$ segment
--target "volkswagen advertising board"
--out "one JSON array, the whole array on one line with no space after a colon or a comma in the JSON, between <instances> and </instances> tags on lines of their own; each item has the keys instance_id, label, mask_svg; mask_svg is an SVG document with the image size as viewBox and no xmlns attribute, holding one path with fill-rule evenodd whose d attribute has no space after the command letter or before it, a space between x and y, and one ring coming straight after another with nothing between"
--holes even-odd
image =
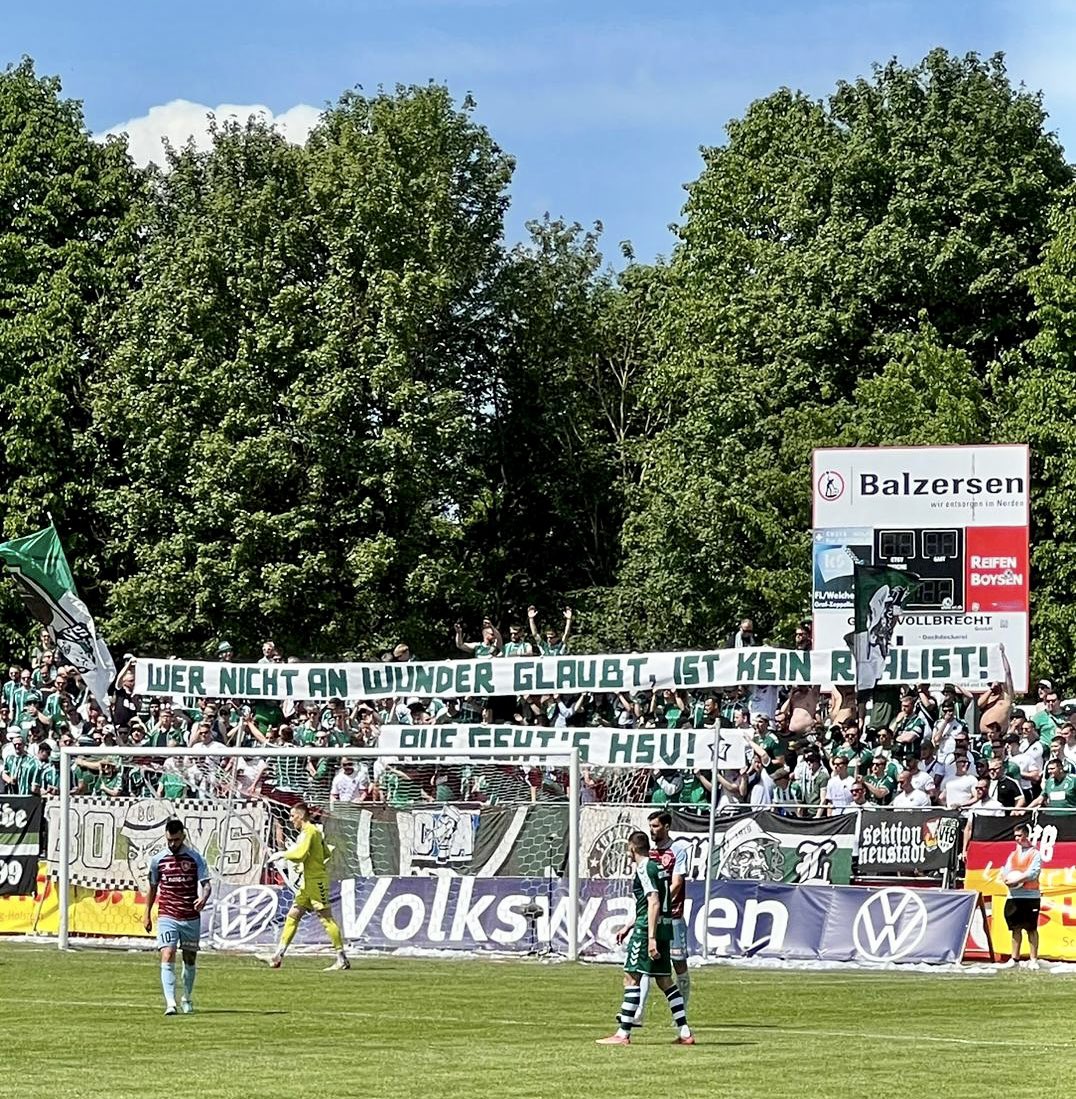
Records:
<instances>
[{"instance_id":1,"label":"volkswagen advertising board","mask_svg":"<svg viewBox=\"0 0 1076 1099\"><path fill-rule=\"evenodd\" d=\"M905 567L922 580L893 638L896 646L1003 643L1012 668L1015 688L1020 693L1028 688L1029 556L1029 451L1024 444L938 447L818 449L813 452L813 644L818 649L840 648L853 625L852 570L855 562Z\"/></svg>"}]
</instances>

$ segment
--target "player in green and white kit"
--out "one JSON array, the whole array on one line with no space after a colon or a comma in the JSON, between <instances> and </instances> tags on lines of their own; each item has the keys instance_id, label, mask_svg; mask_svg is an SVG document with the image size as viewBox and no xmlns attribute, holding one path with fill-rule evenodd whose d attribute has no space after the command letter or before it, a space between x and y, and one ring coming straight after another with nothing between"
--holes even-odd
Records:
<instances>
[{"instance_id":1,"label":"player in green and white kit","mask_svg":"<svg viewBox=\"0 0 1076 1099\"><path fill-rule=\"evenodd\" d=\"M666 810L659 810L648 814L651 842L651 858L657 862L661 875L669 890L671 926L670 955L676 982L680 988L686 1012L689 1003L690 985L688 930L684 914L686 882L688 876L691 845L683 838L673 839L670 834L673 816ZM641 980L639 1004L634 1023L635 1029L642 1028L651 981L647 976Z\"/></svg>"},{"instance_id":2,"label":"player in green and white kit","mask_svg":"<svg viewBox=\"0 0 1076 1099\"><path fill-rule=\"evenodd\" d=\"M673 981L670 948L672 937L671 898L668 878L664 876L658 863L650 858L650 836L637 830L628 837L628 850L635 867L632 885L635 902L635 918L617 933L617 943L627 940L623 998L618 1018L619 1026L616 1034L598 1040L598 1044L630 1045L630 1033L639 1003L641 979L648 975L666 995L679 1034L674 1044L695 1045L695 1039L688 1025L682 995L678 985Z\"/></svg>"}]
</instances>

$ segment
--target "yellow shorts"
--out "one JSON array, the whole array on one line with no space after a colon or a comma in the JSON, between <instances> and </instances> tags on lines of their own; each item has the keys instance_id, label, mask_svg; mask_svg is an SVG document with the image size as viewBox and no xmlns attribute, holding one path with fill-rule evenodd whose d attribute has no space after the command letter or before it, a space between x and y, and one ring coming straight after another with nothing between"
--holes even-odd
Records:
<instances>
[{"instance_id":1,"label":"yellow shorts","mask_svg":"<svg viewBox=\"0 0 1076 1099\"><path fill-rule=\"evenodd\" d=\"M300 909L317 912L328 911L330 907L329 892L329 881L305 881L299 891L294 898L293 904Z\"/></svg>"}]
</instances>

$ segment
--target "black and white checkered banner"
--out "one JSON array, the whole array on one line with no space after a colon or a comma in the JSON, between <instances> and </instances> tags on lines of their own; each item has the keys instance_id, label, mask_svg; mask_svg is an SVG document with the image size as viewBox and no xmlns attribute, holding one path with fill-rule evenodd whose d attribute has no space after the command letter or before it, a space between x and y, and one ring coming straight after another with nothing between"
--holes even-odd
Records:
<instances>
[{"instance_id":1,"label":"black and white checkered banner","mask_svg":"<svg viewBox=\"0 0 1076 1099\"><path fill-rule=\"evenodd\" d=\"M267 849L270 814L263 801L243 801L212 803L193 800L73 797L70 803L70 882L99 889L145 889L148 881L148 867L153 854L165 845L164 824L172 816L184 821L189 844L202 853L216 881L233 886L259 883ZM59 871L59 801L51 800L47 806L49 870L54 877Z\"/></svg>"}]
</instances>

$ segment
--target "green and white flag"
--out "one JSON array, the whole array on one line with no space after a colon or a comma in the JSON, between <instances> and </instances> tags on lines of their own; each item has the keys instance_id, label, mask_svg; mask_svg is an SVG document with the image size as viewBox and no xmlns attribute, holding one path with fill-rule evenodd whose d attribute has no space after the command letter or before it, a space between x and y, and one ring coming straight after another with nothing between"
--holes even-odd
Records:
<instances>
[{"instance_id":1,"label":"green and white flag","mask_svg":"<svg viewBox=\"0 0 1076 1099\"><path fill-rule=\"evenodd\" d=\"M856 564L854 568L854 602L855 630L844 638L854 656L857 693L861 701L868 698L883 675L893 639L893 634L905 605L920 579L916 574L886 566Z\"/></svg>"},{"instance_id":2,"label":"green and white flag","mask_svg":"<svg viewBox=\"0 0 1076 1099\"><path fill-rule=\"evenodd\" d=\"M108 689L116 674L115 666L106 646L97 633L92 616L76 592L74 581L55 527L51 525L41 531L0 544L0 557L5 569L18 586L23 599L32 615L47 628L63 663L72 665L81 672L89 688L102 707L107 706Z\"/></svg>"}]
</instances>

